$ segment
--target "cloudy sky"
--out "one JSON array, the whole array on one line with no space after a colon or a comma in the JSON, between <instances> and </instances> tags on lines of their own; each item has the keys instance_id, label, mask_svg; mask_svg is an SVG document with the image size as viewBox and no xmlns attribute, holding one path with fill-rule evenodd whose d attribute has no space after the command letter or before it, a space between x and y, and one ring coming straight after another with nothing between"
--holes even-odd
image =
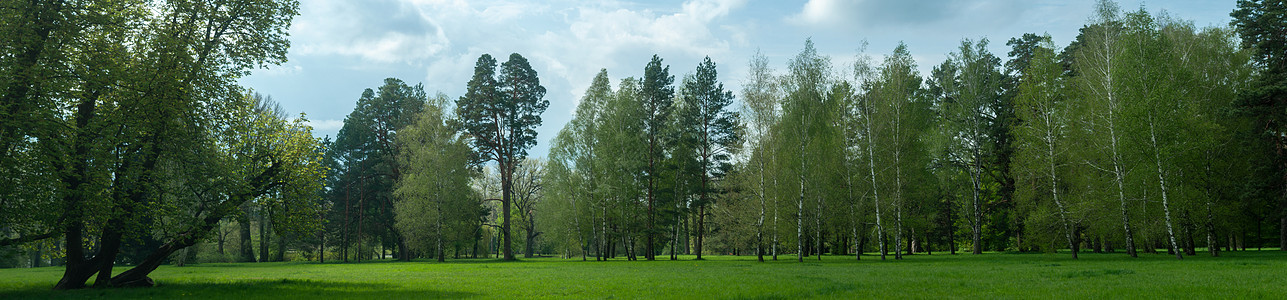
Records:
<instances>
[{"instance_id":1,"label":"cloudy sky","mask_svg":"<svg viewBox=\"0 0 1287 300\"><path fill-rule=\"evenodd\" d=\"M388 76L424 85L428 93L443 92L453 99L463 95L476 58L487 52L503 61L512 52L527 57L549 91L545 98L551 102L531 156L545 156L550 138L571 118L573 109L594 75L605 67L613 81L629 76L640 76L652 54L659 54L677 77L694 71L701 58L709 56L717 63L721 81L736 94L743 80L749 58L759 48L779 71L785 68L785 61L800 51L806 38L813 38L819 53L830 57L836 70L845 70L867 40L867 54L878 59L905 41L923 73L946 58L964 38L989 38L993 54L1003 57L1008 50L1004 42L1025 32L1049 33L1058 45L1067 45L1092 13L1094 0L863 0L755 1L745 0L631 1L378 0L304 0L290 30L292 45L287 63L254 73L241 81L246 86L273 97L288 111L308 113L318 136L334 136L364 89L378 87ZM1193 21L1197 26L1226 26L1236 1L1186 0L1151 1L1124 0L1119 3L1125 11L1144 7L1155 14L1163 10L1172 16Z\"/></svg>"}]
</instances>

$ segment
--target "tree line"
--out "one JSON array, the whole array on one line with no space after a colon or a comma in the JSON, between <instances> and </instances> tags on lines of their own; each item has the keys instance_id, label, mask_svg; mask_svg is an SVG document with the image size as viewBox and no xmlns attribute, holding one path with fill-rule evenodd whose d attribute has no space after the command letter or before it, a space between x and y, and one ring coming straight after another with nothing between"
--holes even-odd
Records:
<instances>
[{"instance_id":1,"label":"tree line","mask_svg":"<svg viewBox=\"0 0 1287 300\"><path fill-rule=\"evenodd\" d=\"M295 258L349 260L484 257L555 255L600 260L729 254L820 259L823 254L892 257L920 253L970 251L1118 252L1165 252L1176 257L1271 246L1275 232L1281 249L1287 241L1287 160L1283 154L1285 114L1282 3L1240 0L1230 27L1200 28L1165 14L1121 10L1115 2L1099 1L1092 19L1068 46L1055 46L1049 36L1028 34L1008 40L1007 60L989 52L989 39L966 39L924 76L904 44L878 60L860 50L853 65L836 66L809 41L779 72L763 54L754 55L737 94L725 88L710 56L677 79L661 57L653 55L641 74L613 81L605 68L592 79L571 120L551 140L548 158L528 158L548 102L536 71L520 53L502 63L486 53L478 58L465 95L454 99L393 78L362 93L335 139L314 139L303 115L291 119L271 99L234 84L249 69L285 61L289 20L298 12L296 1L225 1L11 2L0 6L2 96L0 177L0 245L11 264L19 254L32 254L32 265L51 263L66 266L57 288L82 288L97 274L96 286L152 285L147 275L160 264L200 260L269 261Z\"/></svg>"},{"instance_id":2,"label":"tree line","mask_svg":"<svg viewBox=\"0 0 1287 300\"><path fill-rule=\"evenodd\" d=\"M1282 5L1252 1L1240 1L1233 27L1196 28L1191 22L1140 10L1123 12L1113 1L1099 1L1095 15L1069 46L1056 47L1048 36L1029 34L1008 40L1008 61L988 52L989 39L968 39L923 77L905 44L878 61L863 53L842 73L809 42L779 73L759 53L750 60L739 105L731 105L732 95L711 81L715 73L709 58L680 82L673 96L668 68L655 56L640 79L626 77L613 89L605 69L592 80L572 119L552 142L545 181L546 242L563 255L604 259L620 255L652 259L657 254L750 254L775 259L788 252L800 260L825 254L856 255L873 251L882 258L935 251L1064 251L1076 258L1078 252L1166 252L1180 259L1204 247L1210 253L1273 245L1271 234L1286 232L1280 129L1274 109L1281 94L1272 67L1279 58L1266 46L1282 39L1265 27L1284 26L1269 19Z\"/></svg>"}]
</instances>

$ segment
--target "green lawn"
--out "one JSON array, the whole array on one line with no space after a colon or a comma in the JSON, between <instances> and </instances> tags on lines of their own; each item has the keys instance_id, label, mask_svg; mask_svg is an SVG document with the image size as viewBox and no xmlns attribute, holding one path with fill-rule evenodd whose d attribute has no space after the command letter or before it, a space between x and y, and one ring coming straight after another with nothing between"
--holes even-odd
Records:
<instances>
[{"instance_id":1,"label":"green lawn","mask_svg":"<svg viewBox=\"0 0 1287 300\"><path fill-rule=\"evenodd\" d=\"M797 263L793 257L781 257L782 261L759 263L752 257L717 256L707 261L623 261L601 262L545 258L511 262L468 260L443 263L430 262L298 263L206 264L181 267L163 266L152 274L159 286L150 288L49 291L59 278L62 268L0 269L0 299L89 298L169 299L194 298L257 299L377 298L389 300L411 298L565 298L588 299L611 298L773 299L820 298L1133 298L1156 299L1183 298L1252 298L1287 299L1287 252L1273 251L1227 252L1217 259L1201 255L1178 261L1171 256L1147 254L1133 260L1123 254L1085 254L1078 261L1061 254L912 255L901 261L879 261L877 257L865 256L861 262L849 257L828 257Z\"/></svg>"}]
</instances>

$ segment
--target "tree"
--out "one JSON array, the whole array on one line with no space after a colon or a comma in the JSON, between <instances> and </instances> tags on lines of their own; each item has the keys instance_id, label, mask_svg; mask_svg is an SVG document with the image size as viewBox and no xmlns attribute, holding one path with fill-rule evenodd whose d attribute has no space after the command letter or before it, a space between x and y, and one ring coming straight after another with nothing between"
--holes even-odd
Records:
<instances>
[{"instance_id":1,"label":"tree","mask_svg":"<svg viewBox=\"0 0 1287 300\"><path fill-rule=\"evenodd\" d=\"M812 194L809 189L811 162L807 157L812 140L818 138L815 124L818 120L824 96L829 89L828 83L830 70L830 59L818 55L811 39L807 39L803 50L788 63L789 73L782 79L782 87L786 94L782 104L783 111L777 134L783 138L779 143L783 151L777 151L785 169L793 175L791 184L795 186L791 192L796 199L796 232L797 260L802 262L805 255L805 202Z\"/></svg>"},{"instance_id":2,"label":"tree","mask_svg":"<svg viewBox=\"0 0 1287 300\"><path fill-rule=\"evenodd\" d=\"M405 260L410 259L405 240L395 226L394 208L396 183L400 180L403 172L397 156L402 150L397 142L398 132L413 122L425 105L428 98L422 85L411 86L396 78L387 78L377 90L368 89L364 90L354 109L345 119L345 123L337 135L334 151L342 164L341 173L333 191L334 202L341 203L347 212L343 217L344 224L358 224L352 231L358 236L347 239L357 242L359 260L367 253L363 237L378 238L381 244L392 244L398 247L398 258Z\"/></svg>"},{"instance_id":3,"label":"tree","mask_svg":"<svg viewBox=\"0 0 1287 300\"><path fill-rule=\"evenodd\" d=\"M501 176L502 196L501 202L503 222L501 227L503 239L504 260L515 260L511 247L510 222L513 188L513 174L518 165L526 156L527 150L536 143L535 127L541 124L541 115L550 103L543 98L547 90L540 83L536 72L524 57L514 52L502 66L499 76L495 76L496 60L486 54L480 56L475 67L475 74L469 82L466 94L458 100L456 109L461 127L471 136L479 160L496 161Z\"/></svg>"},{"instance_id":4,"label":"tree","mask_svg":"<svg viewBox=\"0 0 1287 300\"><path fill-rule=\"evenodd\" d=\"M573 240L584 261L590 250L590 240L594 238L594 215L591 205L596 205L602 197L599 190L601 169L604 165L599 161L607 159L598 155L604 134L601 129L608 112L606 105L615 98L606 69L602 69L594 78L577 107L573 119L562 129L557 137L553 139L547 166L546 191L549 196L548 201L542 201L548 213L542 215L549 225L554 236L561 237L555 240Z\"/></svg>"},{"instance_id":5,"label":"tree","mask_svg":"<svg viewBox=\"0 0 1287 300\"><path fill-rule=\"evenodd\" d=\"M647 260L655 260L654 243L655 209L657 182L659 176L658 163L662 157L662 133L666 130L665 126L671 112L674 99L674 89L673 85L674 77L669 74L669 66L662 67L662 60L658 55L654 55L646 67L640 85L639 97L644 109L644 131L648 141L648 152L644 155L648 158L647 182L647 204L648 224L646 229L645 256Z\"/></svg>"},{"instance_id":6,"label":"tree","mask_svg":"<svg viewBox=\"0 0 1287 300\"><path fill-rule=\"evenodd\" d=\"M1260 136L1274 145L1274 149L1287 149L1287 139L1283 133L1287 131L1287 56L1282 55L1287 49L1287 36L1282 34L1287 26L1287 18L1283 17L1287 10L1287 4L1277 1L1251 0L1239 0L1237 8L1230 14L1233 18L1230 24L1235 27L1244 47L1254 52L1253 59L1258 70L1253 80L1257 83L1239 94L1239 107L1247 114L1255 117L1264 129ZM1287 155L1284 151L1276 150L1276 175L1283 178L1279 183L1283 191L1278 203L1280 224L1279 229L1280 248L1287 251Z\"/></svg>"},{"instance_id":7,"label":"tree","mask_svg":"<svg viewBox=\"0 0 1287 300\"><path fill-rule=\"evenodd\" d=\"M599 259L606 260L616 255L616 241L625 247L628 259L633 252L629 247L635 244L631 239L639 228L646 228L646 223L640 224L638 213L646 213L646 198L648 161L646 155L648 139L644 132L646 116L645 106L642 102L640 81L634 78L625 78L620 81L615 96L606 102L598 124L597 143L594 156L599 159L595 164L596 188L592 204L598 217L596 221Z\"/></svg>"},{"instance_id":8,"label":"tree","mask_svg":"<svg viewBox=\"0 0 1287 300\"><path fill-rule=\"evenodd\" d=\"M1123 146L1123 101L1119 84L1120 67L1122 54L1120 50L1121 30L1118 4L1108 1L1099 1L1096 6L1095 26L1082 30L1086 38L1076 51L1074 69L1078 70L1072 81L1082 99L1074 109L1082 116L1087 136L1099 138L1083 141L1089 144L1085 149L1088 155L1084 163L1111 175L1111 184L1118 200L1121 224L1124 232L1127 253L1133 257L1137 256L1133 229L1128 208L1126 192L1127 168Z\"/></svg>"},{"instance_id":9,"label":"tree","mask_svg":"<svg viewBox=\"0 0 1287 300\"><path fill-rule=\"evenodd\" d=\"M781 97L776 78L768 64L768 59L758 50L749 62L750 70L742 91L743 106L749 116L747 148L751 149L750 163L756 166L749 171L754 173L757 179L753 184L751 191L760 202L758 218L756 222L756 253L759 261L764 262L764 230L766 210L770 207L774 209L774 225L777 220L776 210L778 198L769 196L769 179L772 175L765 174L773 169L766 167L767 161L773 157L770 130L777 122ZM775 225L772 244L772 258L776 259L777 233ZM772 198L772 206L767 203Z\"/></svg>"},{"instance_id":10,"label":"tree","mask_svg":"<svg viewBox=\"0 0 1287 300\"><path fill-rule=\"evenodd\" d=\"M231 122L221 127L220 140L214 141L213 149L187 153L183 158L196 159L207 154L219 159L205 168L174 169L184 178L183 186L197 196L174 205L189 208L158 217L172 220L165 226L179 229L133 268L110 278L109 286L126 286L151 285L152 281L146 276L175 252L195 244L222 220L239 211L238 207L253 200L268 201L268 205L286 207L290 213L282 213L279 217L293 219L281 232L308 232L318 225L313 218L290 218L294 216L314 216L319 208L313 199L321 188L323 174L321 164L322 155L317 139L313 138L306 119L300 117L288 123L247 106L231 115ZM203 179L210 175L209 171L219 171L226 175L212 186ZM201 192L213 186L215 193ZM71 283L65 278L60 284ZM100 271L110 273L110 268Z\"/></svg>"},{"instance_id":11,"label":"tree","mask_svg":"<svg viewBox=\"0 0 1287 300\"><path fill-rule=\"evenodd\" d=\"M396 184L395 194L398 198L394 207L396 226L408 242L409 248L415 250L434 250L433 256L441 263L445 258L446 240L461 234L451 225L475 220L482 211L477 195L470 185L470 181L476 172L470 164L471 150L464 136L450 125L449 104L445 95L440 94L425 105L412 123L400 131L396 141L401 149L397 156L403 171ZM464 229L470 233L474 230Z\"/></svg>"},{"instance_id":12,"label":"tree","mask_svg":"<svg viewBox=\"0 0 1287 300\"><path fill-rule=\"evenodd\" d=\"M685 124L692 127L684 129L695 134L696 148L696 155L699 160L701 185L698 194L699 200L695 204L698 210L697 241L695 250L697 259L701 260L706 209L712 199L711 195L714 190L712 181L722 178L731 168L730 160L740 139L740 128L739 114L729 110L728 106L732 104L734 98L731 91L724 90L723 84L718 82L716 66L707 56L698 66L692 84L683 86L686 90L682 99L686 102L678 117L687 119ZM651 252L647 255L651 258Z\"/></svg>"},{"instance_id":13,"label":"tree","mask_svg":"<svg viewBox=\"0 0 1287 300\"><path fill-rule=\"evenodd\" d=\"M1053 50L1053 46L1047 35L1036 48L1030 50L1032 54L1024 70L1016 103L1016 111L1021 121L1015 131L1017 139L1016 159L1020 181L1024 188L1020 189L1019 200L1039 205L1054 204L1053 209L1066 242L1074 259L1078 258L1078 223L1063 189L1068 189L1061 176L1067 167L1066 130L1071 126L1068 106L1063 96L1065 92L1062 76L1063 71ZM1049 209L1037 209L1031 219L1041 219L1048 215Z\"/></svg>"},{"instance_id":14,"label":"tree","mask_svg":"<svg viewBox=\"0 0 1287 300\"><path fill-rule=\"evenodd\" d=\"M83 288L89 277L98 274L98 286L151 285L147 275L170 254L191 245L229 212L216 205L204 206L187 218L171 219L182 201L215 201L218 197L185 196L170 198L162 185L183 184L183 178L174 177L176 159L190 159L194 153L213 154L215 133L234 112L243 109L244 90L234 84L248 69L284 62L288 43L284 34L299 5L295 1L133 2L97 2L74 5L60 1L7 4L2 31L20 41L3 55L3 96L6 121L0 127L6 159L14 149L40 149L40 162L60 184L50 195L61 209L48 211L66 247L67 267L57 289ZM112 270L124 239L154 238L159 248L139 248L146 253L134 268L113 277ZM155 236L149 235L155 220L166 220L176 228ZM212 157L195 156L214 166ZM25 148L32 141L39 141L39 148ZM191 217L213 211L203 219ZM86 242L99 246L87 250ZM10 12L22 17L9 18Z\"/></svg>"},{"instance_id":15,"label":"tree","mask_svg":"<svg viewBox=\"0 0 1287 300\"><path fill-rule=\"evenodd\" d=\"M536 228L537 211L545 197L545 187L546 165L543 161L536 159L525 159L515 171L514 181L515 197L514 195L515 206L518 210L518 216L522 223L520 227L526 233L524 241L525 243L524 258L535 258L537 237L543 233Z\"/></svg>"},{"instance_id":16,"label":"tree","mask_svg":"<svg viewBox=\"0 0 1287 300\"><path fill-rule=\"evenodd\" d=\"M869 190L873 204L873 212L875 220L878 249L882 260L886 259L887 252L885 224L881 221L883 215L880 194L880 187L878 173L876 172L877 164L876 148L882 140L877 138L884 138L880 131L881 127L877 119L878 105L882 103L876 97L881 96L875 93L884 71L875 70L869 61L869 58L863 57L858 60L854 66L855 73L866 92L857 102L856 106L858 127L861 127L862 141L860 146L864 152L867 159L868 177L870 184Z\"/></svg>"},{"instance_id":17,"label":"tree","mask_svg":"<svg viewBox=\"0 0 1287 300\"><path fill-rule=\"evenodd\" d=\"M870 117L876 126L873 135L884 139L879 145L876 163L886 170L893 170L892 178L886 178L893 183L886 183L894 216L895 238L895 259L901 259L902 254L903 224L903 213L908 186L905 178L917 168L926 167L924 150L919 144L928 120L928 107L922 100L921 79L915 70L915 63L905 45L901 44L887 57L879 69L880 77L873 85L872 92L873 109Z\"/></svg>"},{"instance_id":18,"label":"tree","mask_svg":"<svg viewBox=\"0 0 1287 300\"><path fill-rule=\"evenodd\" d=\"M949 160L961 167L969 174L972 194L970 209L972 216L970 221L974 254L982 254L982 240L984 201L983 197L984 173L990 162L989 158L999 151L992 142L996 138L990 130L998 120L995 103L1002 97L1001 84L1004 76L1000 73L1000 60L987 51L988 39L982 39L976 43L966 38L957 51L944 63L952 66L935 70L940 73L948 72L947 77L937 81L943 91L942 117L949 142Z\"/></svg>"}]
</instances>

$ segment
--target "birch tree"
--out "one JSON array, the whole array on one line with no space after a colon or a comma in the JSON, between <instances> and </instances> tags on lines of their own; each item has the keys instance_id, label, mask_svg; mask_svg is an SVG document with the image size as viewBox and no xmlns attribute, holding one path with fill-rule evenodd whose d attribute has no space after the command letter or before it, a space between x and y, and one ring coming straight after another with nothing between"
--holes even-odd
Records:
<instances>
[{"instance_id":1,"label":"birch tree","mask_svg":"<svg viewBox=\"0 0 1287 300\"><path fill-rule=\"evenodd\" d=\"M1000 69L1000 60L987 51L988 40L984 38L976 42L966 39L962 40L959 50L949 55L948 68L941 68L935 71L954 73L939 81L944 93L942 103L944 126L948 140L950 160L965 170L969 176L971 185L970 220L972 239L972 253L982 254L982 235L984 211L983 187L986 165L994 150L990 129L997 123L994 103L1002 96L1000 83L1003 79Z\"/></svg>"},{"instance_id":2,"label":"birch tree","mask_svg":"<svg viewBox=\"0 0 1287 300\"><path fill-rule=\"evenodd\" d=\"M1053 204L1053 214L1057 216L1057 222L1074 259L1078 257L1077 224L1067 197L1062 197L1067 186L1062 180L1061 175L1067 167L1066 160L1065 131L1070 127L1069 110L1064 97L1065 91L1062 78L1062 67L1057 60L1049 36L1044 36L1039 46L1033 49L1031 59L1023 72L1016 104L1016 111L1021 123L1015 131L1018 140L1016 154L1019 181L1023 187L1018 194L1019 200L1041 206ZM1044 220L1049 211L1039 208L1031 218Z\"/></svg>"},{"instance_id":3,"label":"birch tree","mask_svg":"<svg viewBox=\"0 0 1287 300\"><path fill-rule=\"evenodd\" d=\"M751 150L750 164L755 166L750 170L755 173L754 188L750 189L759 202L759 213L756 223L756 248L757 260L764 262L764 241L765 221L767 210L773 209L773 236L771 244L772 254L775 260L777 240L776 221L777 198L769 195L769 184L772 179L767 173L771 168L766 168L767 160L773 158L770 134L770 129L779 119L780 93L776 78L767 58L757 50L749 62L750 70L742 87L742 94L744 115L749 117L747 122L748 136L745 147Z\"/></svg>"},{"instance_id":4,"label":"birch tree","mask_svg":"<svg viewBox=\"0 0 1287 300\"><path fill-rule=\"evenodd\" d=\"M446 242L453 223L465 221L452 218L463 214L450 212L454 210L465 210L464 216L475 218L482 210L469 182L475 173L471 168L469 159L472 154L465 137L449 125L448 101L443 94L431 99L416 117L412 124L401 130L397 140L402 150L397 157L403 167L403 175L396 183L395 195L399 198L394 204L395 225L410 242L408 246L414 250L432 250L437 261L444 262Z\"/></svg>"},{"instance_id":5,"label":"birch tree","mask_svg":"<svg viewBox=\"0 0 1287 300\"><path fill-rule=\"evenodd\" d=\"M783 79L783 89L786 94L783 103L783 117L779 124L783 147L791 150L779 152L779 158L785 160L793 174L793 184L797 185L795 190L797 231L796 243L797 249L797 260L802 262L805 255L805 203L809 196L813 195L808 188L811 181L809 177L814 161L809 157L808 147L818 135L812 124L816 121L823 103L823 97L829 89L828 81L830 77L830 62L829 58L818 55L811 40L806 40L804 49L788 63L789 73Z\"/></svg>"},{"instance_id":6,"label":"birch tree","mask_svg":"<svg viewBox=\"0 0 1287 300\"><path fill-rule=\"evenodd\" d=\"M877 162L885 171L888 181L885 185L890 197L889 205L894 216L894 243L895 259L902 259L902 244L904 224L903 212L907 186L904 180L910 165L915 166L920 158L914 156L916 145L924 127L924 118L927 114L925 103L917 103L917 98L922 96L921 85L922 79L915 70L915 64L905 44L899 44L892 53L886 57L879 70L880 78L873 87L873 109L871 113L872 121L877 127L873 136L884 140L880 144Z\"/></svg>"},{"instance_id":7,"label":"birch tree","mask_svg":"<svg viewBox=\"0 0 1287 300\"><path fill-rule=\"evenodd\" d=\"M1092 19L1092 24L1083 30L1085 38L1082 45L1076 50L1074 66L1078 74L1072 81L1081 97L1076 110L1084 116L1080 126L1094 133L1086 135L1095 139L1086 141L1090 155L1105 158L1100 159L1083 158L1085 165L1107 173L1111 176L1109 184L1116 197L1127 251L1130 256L1136 257L1136 247L1127 196L1127 177L1128 168L1125 154L1124 100L1120 90L1122 85L1120 77L1122 60L1121 45L1121 22L1117 3L1102 0L1096 4L1096 14Z\"/></svg>"}]
</instances>

